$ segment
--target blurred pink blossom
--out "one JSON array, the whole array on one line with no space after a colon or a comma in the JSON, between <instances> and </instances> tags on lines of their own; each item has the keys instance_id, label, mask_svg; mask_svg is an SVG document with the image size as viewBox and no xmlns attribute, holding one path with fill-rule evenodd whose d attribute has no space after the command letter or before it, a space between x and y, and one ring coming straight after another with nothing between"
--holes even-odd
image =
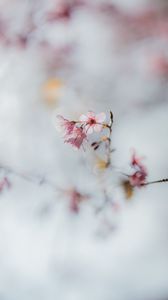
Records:
<instances>
[{"instance_id":1,"label":"blurred pink blossom","mask_svg":"<svg viewBox=\"0 0 168 300\"><path fill-rule=\"evenodd\" d=\"M131 166L135 171L129 178L129 179L131 186L135 187L139 187L144 185L146 182L147 172L146 168L141 162L141 158L136 156L135 151L132 156L131 162Z\"/></svg>"},{"instance_id":2,"label":"blurred pink blossom","mask_svg":"<svg viewBox=\"0 0 168 300\"><path fill-rule=\"evenodd\" d=\"M75 10L76 10L85 4L84 1L80 0L73 0L71 1L57 1L52 9L47 15L47 21L51 22L60 21L67 21L71 19L71 17Z\"/></svg>"},{"instance_id":3,"label":"blurred pink blossom","mask_svg":"<svg viewBox=\"0 0 168 300\"><path fill-rule=\"evenodd\" d=\"M7 177L4 177L4 178L0 180L0 191L1 193L4 189L5 188L10 188L11 185Z\"/></svg>"},{"instance_id":4,"label":"blurred pink blossom","mask_svg":"<svg viewBox=\"0 0 168 300\"><path fill-rule=\"evenodd\" d=\"M85 196L83 195L75 189L71 189L73 190L69 191L70 203L70 209L71 211L76 213L79 212L79 206L80 202L82 202L85 198Z\"/></svg>"},{"instance_id":5,"label":"blurred pink blossom","mask_svg":"<svg viewBox=\"0 0 168 300\"><path fill-rule=\"evenodd\" d=\"M168 58L166 56L161 54L162 55L156 55L151 58L150 63L150 68L151 70L155 75L164 77L168 77Z\"/></svg>"}]
</instances>

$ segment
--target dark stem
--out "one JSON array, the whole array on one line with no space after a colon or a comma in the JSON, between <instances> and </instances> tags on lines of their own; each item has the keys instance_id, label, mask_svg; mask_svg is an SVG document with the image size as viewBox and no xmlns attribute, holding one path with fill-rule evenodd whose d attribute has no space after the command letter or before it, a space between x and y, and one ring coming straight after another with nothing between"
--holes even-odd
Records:
<instances>
[{"instance_id":1,"label":"dark stem","mask_svg":"<svg viewBox=\"0 0 168 300\"><path fill-rule=\"evenodd\" d=\"M112 132L113 118L113 114L111 110L110 112L110 122L108 126L109 131L108 142L108 146L107 161L107 165L110 166L111 162L111 151L112 153L111 144L111 138Z\"/></svg>"},{"instance_id":2,"label":"dark stem","mask_svg":"<svg viewBox=\"0 0 168 300\"><path fill-rule=\"evenodd\" d=\"M163 183L168 182L168 178L163 179L149 182L143 184L143 186L150 185L150 184Z\"/></svg>"}]
</instances>

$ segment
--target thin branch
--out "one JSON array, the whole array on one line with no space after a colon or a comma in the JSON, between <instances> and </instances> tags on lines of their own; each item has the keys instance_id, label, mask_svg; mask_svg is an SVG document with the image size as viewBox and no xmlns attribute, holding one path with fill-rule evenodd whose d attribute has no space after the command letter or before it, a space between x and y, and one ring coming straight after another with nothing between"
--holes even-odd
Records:
<instances>
[{"instance_id":1,"label":"thin branch","mask_svg":"<svg viewBox=\"0 0 168 300\"><path fill-rule=\"evenodd\" d=\"M168 182L168 178L163 179L154 181L152 181L148 182L143 184L143 186L145 186L158 183L163 183Z\"/></svg>"},{"instance_id":2,"label":"thin branch","mask_svg":"<svg viewBox=\"0 0 168 300\"><path fill-rule=\"evenodd\" d=\"M1 164L0 169L0 170L4 171L6 174L6 175L10 174L8 175L12 174L24 180L32 183L38 185L36 184L40 185L44 185L44 184L49 186L55 190L58 189L54 183L47 179L43 176L34 175L36 176L28 175L26 175L14 170L14 169L11 168L7 166L2 166Z\"/></svg>"},{"instance_id":3,"label":"thin branch","mask_svg":"<svg viewBox=\"0 0 168 300\"><path fill-rule=\"evenodd\" d=\"M113 114L111 110L110 112L110 122L108 127L109 131L108 142L108 146L107 161L107 165L110 166L111 162L111 154L112 150L111 145L111 138L112 132L113 118Z\"/></svg>"}]
</instances>

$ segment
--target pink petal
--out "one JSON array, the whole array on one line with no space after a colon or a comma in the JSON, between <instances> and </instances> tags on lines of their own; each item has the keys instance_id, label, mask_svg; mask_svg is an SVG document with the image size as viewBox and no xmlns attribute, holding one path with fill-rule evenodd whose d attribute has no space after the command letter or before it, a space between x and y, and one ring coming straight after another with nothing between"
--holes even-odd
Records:
<instances>
[{"instance_id":1,"label":"pink petal","mask_svg":"<svg viewBox=\"0 0 168 300\"><path fill-rule=\"evenodd\" d=\"M98 124L94 125L94 131L96 132L100 132L102 129L102 125Z\"/></svg>"},{"instance_id":2,"label":"pink petal","mask_svg":"<svg viewBox=\"0 0 168 300\"><path fill-rule=\"evenodd\" d=\"M79 119L81 122L85 122L89 119L88 118L86 115L82 114Z\"/></svg>"},{"instance_id":3,"label":"pink petal","mask_svg":"<svg viewBox=\"0 0 168 300\"><path fill-rule=\"evenodd\" d=\"M103 112L96 115L96 121L97 123L101 123L105 121L106 117L106 114Z\"/></svg>"}]
</instances>

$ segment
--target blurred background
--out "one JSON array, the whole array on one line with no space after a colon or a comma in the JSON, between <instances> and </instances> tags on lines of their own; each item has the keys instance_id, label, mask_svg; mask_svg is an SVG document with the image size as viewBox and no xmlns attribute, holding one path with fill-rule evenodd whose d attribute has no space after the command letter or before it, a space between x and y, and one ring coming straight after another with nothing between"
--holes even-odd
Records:
<instances>
[{"instance_id":1,"label":"blurred background","mask_svg":"<svg viewBox=\"0 0 168 300\"><path fill-rule=\"evenodd\" d=\"M119 171L128 172L131 150L135 149L141 155L148 170L148 180L156 180L168 177L168 31L168 0L0 0L0 300L158 300L168 300L168 184L156 184L137 190L130 201L126 201L118 183L118 176L115 171L99 174L94 169L91 155L82 151L75 151L69 145L65 145L56 130L55 125L56 114L61 114L67 118L76 120L80 115L91 109L97 113L113 111L114 119L112 145L116 150L112 155L112 163ZM102 187L105 186L109 196L117 205L112 209L111 205L104 206ZM72 212L70 202L74 196L82 199L78 214ZM94 208L103 207L98 214Z\"/></svg>"}]
</instances>

